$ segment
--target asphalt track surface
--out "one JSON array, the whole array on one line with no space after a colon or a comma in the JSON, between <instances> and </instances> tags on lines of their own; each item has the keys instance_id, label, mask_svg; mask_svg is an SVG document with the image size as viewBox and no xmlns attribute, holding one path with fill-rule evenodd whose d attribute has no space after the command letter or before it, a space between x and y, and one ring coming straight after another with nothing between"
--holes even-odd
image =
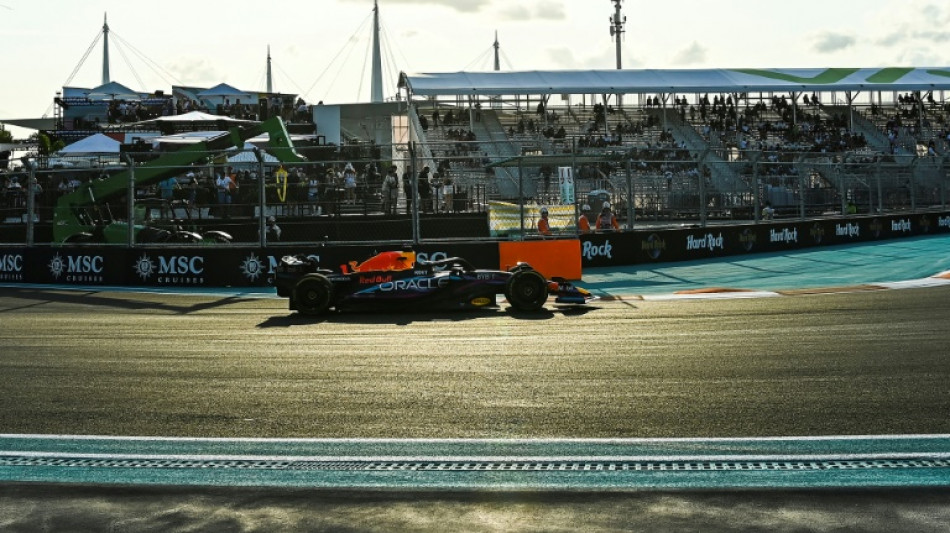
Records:
<instances>
[{"instance_id":1,"label":"asphalt track surface","mask_svg":"<svg viewBox=\"0 0 950 533\"><path fill-rule=\"evenodd\" d=\"M160 294L20 288L0 289L0 398L0 434L114 435L239 438L624 439L950 435L949 364L950 285L936 275L947 271L947 238L935 237L869 246L782 255L631 270L623 276L603 271L585 273L585 282L604 298L585 309L518 316L503 308L474 314L335 315L315 320L291 315L280 299L230 294ZM0 529L13 531L52 530L207 530L230 531L312 530L537 531L688 530L949 531L950 497L945 487L916 487L716 489L714 483L691 490L416 490L350 491L265 487L225 488L8 482L0 486ZM716 453L733 454L743 445L731 444Z\"/></svg>"}]
</instances>

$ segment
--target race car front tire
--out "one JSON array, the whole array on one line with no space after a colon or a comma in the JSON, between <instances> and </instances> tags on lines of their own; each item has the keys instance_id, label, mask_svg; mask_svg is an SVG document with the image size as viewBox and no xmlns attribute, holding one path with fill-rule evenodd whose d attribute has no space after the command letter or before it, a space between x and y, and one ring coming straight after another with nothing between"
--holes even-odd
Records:
<instances>
[{"instance_id":1,"label":"race car front tire","mask_svg":"<svg viewBox=\"0 0 950 533\"><path fill-rule=\"evenodd\" d=\"M534 270L521 270L514 273L506 283L505 295L509 303L515 310L533 312L542 309L548 297L547 282L543 276Z\"/></svg>"},{"instance_id":2,"label":"race car front tire","mask_svg":"<svg viewBox=\"0 0 950 533\"><path fill-rule=\"evenodd\" d=\"M294 301L294 305L300 314L311 315L317 315L323 313L328 309L332 295L332 284L326 277L321 274L312 273L304 276L295 284L292 297Z\"/></svg>"}]
</instances>

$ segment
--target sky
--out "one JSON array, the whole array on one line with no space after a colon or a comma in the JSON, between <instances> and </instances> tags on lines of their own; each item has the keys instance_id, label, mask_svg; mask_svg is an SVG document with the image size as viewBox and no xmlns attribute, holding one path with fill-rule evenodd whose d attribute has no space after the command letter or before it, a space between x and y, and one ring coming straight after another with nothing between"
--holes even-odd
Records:
<instances>
[{"instance_id":1,"label":"sky","mask_svg":"<svg viewBox=\"0 0 950 533\"><path fill-rule=\"evenodd\" d=\"M135 90L149 92L177 85L208 87L224 82L246 91L265 90L267 46L271 53L274 91L301 95L307 102L344 103L368 101L373 0L276 0L267 4L252 0L143 2L136 0L0 0L0 119L51 116L53 97L64 85L93 88L102 82L102 25L106 15L110 29L111 78ZM933 66L950 67L950 3L945 0L716 0L678 0L674 2L622 0L621 7L627 22L622 40L622 66L630 69ZM398 72L448 72L492 69L492 45L497 31L503 70L576 69L615 69L617 50L609 32L614 0L379 0L382 33L385 97L395 97ZM17 138L30 131L10 127Z\"/></svg>"}]
</instances>

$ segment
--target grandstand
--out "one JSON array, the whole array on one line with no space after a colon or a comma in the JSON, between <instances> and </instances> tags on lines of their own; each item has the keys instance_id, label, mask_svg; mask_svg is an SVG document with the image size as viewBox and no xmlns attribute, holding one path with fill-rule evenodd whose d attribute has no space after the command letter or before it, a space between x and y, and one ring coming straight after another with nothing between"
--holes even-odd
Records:
<instances>
[{"instance_id":1,"label":"grandstand","mask_svg":"<svg viewBox=\"0 0 950 533\"><path fill-rule=\"evenodd\" d=\"M507 233L492 225L492 211L518 206L521 219L537 211L536 206L570 205L572 209L551 210L553 225L573 232L582 205L589 204L595 213L608 200L626 230L642 223L677 224L758 220L763 206L769 202L780 219L945 209L950 195L947 168L950 146L946 92L950 87L950 69L848 69L798 70L773 71L679 70L496 72L400 75L401 101L333 106L291 107L289 97L270 107L245 107L240 119L262 118L264 110L280 112L307 162L295 165L304 176L318 177L320 205L303 206L304 180L298 178L286 199L274 200L274 179L265 183L267 206L261 206L254 171L241 178L244 196L235 218L252 222L256 212L298 218L302 228L319 218L346 216L333 222L397 218L415 211L449 220L488 214L490 232L502 236L532 229L533 220L521 221ZM160 91L115 99L104 89L64 92L58 100L57 128L45 133L60 141L105 132L127 139L200 128L226 129L227 114L201 124L174 121L190 100L182 88L174 87L170 98ZM102 174L101 164L72 164L63 157L49 157L38 180L43 192L35 197L36 220L47 224L63 178L92 179ZM17 224L25 220L25 176L10 175L0 197L0 221ZM349 162L358 169L356 201L344 202L340 186L326 177L328 168L342 169ZM193 206L200 219L215 222L214 195L198 194L192 201L180 190L172 200ZM381 178L390 166L397 167L400 183L384 197ZM431 168L419 202L408 201L422 168ZM208 177L225 170L229 160L218 158L218 167L203 169ZM138 201L157 195L154 185L136 192ZM109 116L126 99L136 104L117 116ZM335 120L318 116L318 110L335 111ZM439 237L456 237L445 223ZM159 210L159 219L183 211ZM155 127L158 120L176 131Z\"/></svg>"},{"instance_id":2,"label":"grandstand","mask_svg":"<svg viewBox=\"0 0 950 533\"><path fill-rule=\"evenodd\" d=\"M817 216L844 212L850 201L866 213L943 206L947 203L948 104L943 92L950 87L950 69L795 69L769 70L690 70L479 72L400 74L400 86L411 103L410 122L428 164L451 173L458 184L481 183L489 190L489 199L522 199L537 203L582 202L605 193L630 220L720 217L754 219L759 206L769 201L781 216ZM574 170L576 198L562 199L551 186L550 155Z\"/></svg>"}]
</instances>

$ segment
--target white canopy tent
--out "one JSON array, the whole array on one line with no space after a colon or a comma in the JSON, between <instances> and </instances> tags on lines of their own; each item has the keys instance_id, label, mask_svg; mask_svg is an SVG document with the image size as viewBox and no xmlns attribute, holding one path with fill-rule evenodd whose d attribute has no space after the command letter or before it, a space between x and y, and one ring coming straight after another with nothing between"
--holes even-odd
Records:
<instances>
[{"instance_id":1,"label":"white canopy tent","mask_svg":"<svg viewBox=\"0 0 950 533\"><path fill-rule=\"evenodd\" d=\"M67 156L86 155L114 155L119 153L121 142L101 133L97 133L69 145L59 151L59 155Z\"/></svg>"},{"instance_id":2,"label":"white canopy tent","mask_svg":"<svg viewBox=\"0 0 950 533\"><path fill-rule=\"evenodd\" d=\"M113 99L127 100L132 99L142 99L142 94L127 87L117 82L113 81L99 86L90 90L87 96L92 100Z\"/></svg>"},{"instance_id":3,"label":"white canopy tent","mask_svg":"<svg viewBox=\"0 0 950 533\"><path fill-rule=\"evenodd\" d=\"M193 111L177 115L169 115L156 118L144 122L188 122L192 123L207 122L251 123L256 123L256 121L243 120L237 119L227 116L215 115L198 111Z\"/></svg>"},{"instance_id":4,"label":"white canopy tent","mask_svg":"<svg viewBox=\"0 0 950 533\"><path fill-rule=\"evenodd\" d=\"M198 111L193 111L177 115L168 115L159 117L136 123L133 125L162 124L188 124L197 125L206 124L210 125L219 124L240 125L255 124L259 121L236 119L228 116L211 114Z\"/></svg>"},{"instance_id":5,"label":"white canopy tent","mask_svg":"<svg viewBox=\"0 0 950 533\"><path fill-rule=\"evenodd\" d=\"M254 165L258 164L258 159L254 153L255 145L247 141L243 147L243 151L237 153L232 156L228 157L228 163L236 165ZM262 151L263 160L266 165L279 165L280 161L272 155Z\"/></svg>"},{"instance_id":6,"label":"white canopy tent","mask_svg":"<svg viewBox=\"0 0 950 533\"><path fill-rule=\"evenodd\" d=\"M242 91L225 83L221 83L209 89L204 90L198 93L198 96L202 98L215 97L230 97L242 99L249 103L253 95L245 91Z\"/></svg>"},{"instance_id":7,"label":"white canopy tent","mask_svg":"<svg viewBox=\"0 0 950 533\"><path fill-rule=\"evenodd\" d=\"M160 143L179 144L191 144L208 141L208 140L225 134L228 132L222 131L195 131L162 136L152 137L147 140L157 147Z\"/></svg>"}]
</instances>

